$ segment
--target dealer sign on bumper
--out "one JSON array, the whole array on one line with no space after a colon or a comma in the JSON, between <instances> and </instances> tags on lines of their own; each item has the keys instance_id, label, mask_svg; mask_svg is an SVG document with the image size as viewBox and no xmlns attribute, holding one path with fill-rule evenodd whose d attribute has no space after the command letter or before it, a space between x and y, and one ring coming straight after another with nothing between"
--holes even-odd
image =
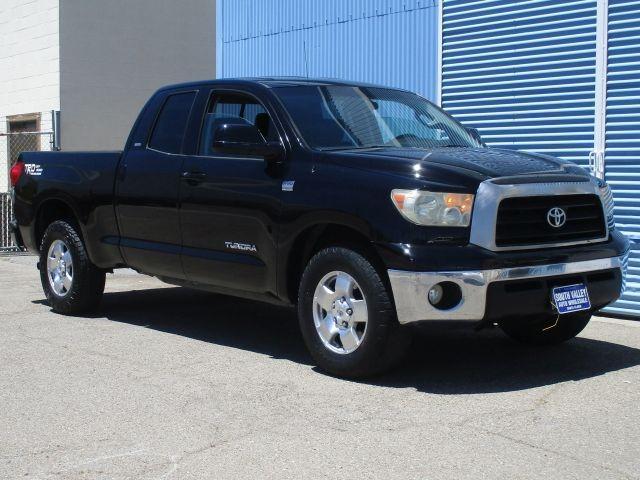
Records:
<instances>
[{"instance_id":1,"label":"dealer sign on bumper","mask_svg":"<svg viewBox=\"0 0 640 480\"><path fill-rule=\"evenodd\" d=\"M564 314L578 311L587 310L591 308L587 287L583 284L576 284L573 285L552 288L552 300L559 314Z\"/></svg>"}]
</instances>

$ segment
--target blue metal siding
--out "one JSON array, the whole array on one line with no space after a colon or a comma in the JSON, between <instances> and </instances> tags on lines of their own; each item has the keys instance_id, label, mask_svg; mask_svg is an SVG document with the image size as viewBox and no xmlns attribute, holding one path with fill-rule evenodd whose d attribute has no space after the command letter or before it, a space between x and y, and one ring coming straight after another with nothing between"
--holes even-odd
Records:
<instances>
[{"instance_id":1,"label":"blue metal siding","mask_svg":"<svg viewBox=\"0 0 640 480\"><path fill-rule=\"evenodd\" d=\"M369 82L409 89L432 99L436 97L438 42L438 3L434 0L262 0L218 0L218 43L217 76L224 77L283 75L327 77Z\"/></svg>"},{"instance_id":2,"label":"blue metal siding","mask_svg":"<svg viewBox=\"0 0 640 480\"><path fill-rule=\"evenodd\" d=\"M608 62L607 85L605 168L606 178L614 192L615 211L617 227L629 237L632 244L627 277L627 289L623 297L607 310L616 313L636 315L640 314L640 45L640 0L609 0L608 25Z\"/></svg>"},{"instance_id":3,"label":"blue metal siding","mask_svg":"<svg viewBox=\"0 0 640 480\"><path fill-rule=\"evenodd\" d=\"M465 124L478 128L486 142L493 146L541 152L568 159L584 166L588 165L588 156L594 145L596 20L597 8L596 0L530 0L526 1L500 0L444 0L443 19L443 52L442 103L445 109Z\"/></svg>"}]
</instances>

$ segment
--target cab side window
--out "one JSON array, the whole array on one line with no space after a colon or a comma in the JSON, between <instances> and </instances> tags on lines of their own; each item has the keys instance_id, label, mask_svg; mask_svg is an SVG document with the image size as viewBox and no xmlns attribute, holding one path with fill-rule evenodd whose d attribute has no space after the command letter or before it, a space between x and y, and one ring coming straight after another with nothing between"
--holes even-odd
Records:
<instances>
[{"instance_id":1,"label":"cab side window","mask_svg":"<svg viewBox=\"0 0 640 480\"><path fill-rule=\"evenodd\" d=\"M191 109L196 96L196 92L186 92L174 94L168 96L159 114L148 144L152 149L167 153L177 154L181 152L182 144Z\"/></svg>"},{"instance_id":2,"label":"cab side window","mask_svg":"<svg viewBox=\"0 0 640 480\"><path fill-rule=\"evenodd\" d=\"M230 93L228 94L214 94L211 99L205 115L199 149L200 155L213 155L212 147L215 141L215 132L222 124L250 124L256 126L265 141L278 141L279 137L271 118L263 106L254 98L248 95Z\"/></svg>"}]
</instances>

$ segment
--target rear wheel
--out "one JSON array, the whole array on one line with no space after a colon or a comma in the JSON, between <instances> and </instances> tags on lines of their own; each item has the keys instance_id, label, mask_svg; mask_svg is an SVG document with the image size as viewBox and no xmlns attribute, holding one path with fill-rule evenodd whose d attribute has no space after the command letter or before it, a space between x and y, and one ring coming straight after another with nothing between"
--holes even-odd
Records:
<instances>
[{"instance_id":1,"label":"rear wheel","mask_svg":"<svg viewBox=\"0 0 640 480\"><path fill-rule=\"evenodd\" d=\"M40 273L43 290L52 309L57 312L67 314L78 314L92 310L99 304L104 290L105 282L105 273L93 265L89 259L85 248L76 229L70 224L64 221L56 221L49 225L44 235L40 251Z\"/></svg>"},{"instance_id":2,"label":"rear wheel","mask_svg":"<svg viewBox=\"0 0 640 480\"><path fill-rule=\"evenodd\" d=\"M574 314L562 315L558 317L552 316L537 317L532 319L514 320L499 323L502 330L510 337L521 343L533 345L552 345L562 343L575 337L584 329L591 319L591 313L576 313Z\"/></svg>"},{"instance_id":3,"label":"rear wheel","mask_svg":"<svg viewBox=\"0 0 640 480\"><path fill-rule=\"evenodd\" d=\"M364 377L384 372L398 363L409 347L409 336L398 324L390 295L380 275L368 259L352 250L340 247L330 247L319 252L311 259L304 272L300 283L298 303L298 315L303 338L313 358L321 368L333 374L353 378Z\"/></svg>"}]
</instances>

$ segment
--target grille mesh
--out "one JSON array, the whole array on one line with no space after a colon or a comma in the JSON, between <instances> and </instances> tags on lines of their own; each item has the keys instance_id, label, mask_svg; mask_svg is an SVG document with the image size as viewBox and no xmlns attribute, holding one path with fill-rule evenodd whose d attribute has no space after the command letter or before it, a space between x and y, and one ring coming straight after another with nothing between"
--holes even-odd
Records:
<instances>
[{"instance_id":1,"label":"grille mesh","mask_svg":"<svg viewBox=\"0 0 640 480\"><path fill-rule=\"evenodd\" d=\"M501 247L552 244L558 243L575 242L604 238L606 231L603 210L600 198L596 195L586 194L584 195L564 195L532 197L517 197L504 199L499 206L496 227L496 246ZM547 215L550 209L555 207L562 208L566 214L566 221L564 225L558 228L552 227L547 220Z\"/></svg>"}]
</instances>

